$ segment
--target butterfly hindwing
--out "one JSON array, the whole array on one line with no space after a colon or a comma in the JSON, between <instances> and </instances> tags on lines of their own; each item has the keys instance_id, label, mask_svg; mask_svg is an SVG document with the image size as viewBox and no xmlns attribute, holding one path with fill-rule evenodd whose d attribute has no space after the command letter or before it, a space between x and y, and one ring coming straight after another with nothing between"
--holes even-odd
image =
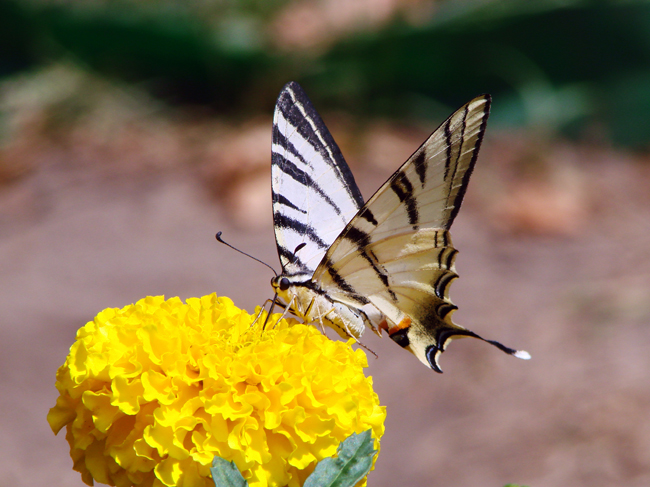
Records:
<instances>
[{"instance_id":1,"label":"butterfly hindwing","mask_svg":"<svg viewBox=\"0 0 650 487\"><path fill-rule=\"evenodd\" d=\"M283 89L278 98L274 115L272 138L272 187L273 207L276 241L284 274L289 276L300 274L311 275L329 247L354 215L363 204L363 199L352 174L332 136L300 86L294 82L289 82ZM294 257L295 248L304 244Z\"/></svg>"}]
</instances>

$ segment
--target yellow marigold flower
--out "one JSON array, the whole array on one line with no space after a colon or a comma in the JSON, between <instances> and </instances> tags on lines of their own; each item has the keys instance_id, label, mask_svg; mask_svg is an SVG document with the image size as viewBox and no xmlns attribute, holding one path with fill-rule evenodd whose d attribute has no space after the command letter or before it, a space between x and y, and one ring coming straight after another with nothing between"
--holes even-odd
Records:
<instances>
[{"instance_id":1,"label":"yellow marigold flower","mask_svg":"<svg viewBox=\"0 0 650 487\"><path fill-rule=\"evenodd\" d=\"M376 449L384 430L385 412L372 388L372 379L362 373L368 362L362 350L353 351L350 343L329 340L316 329L287 319L262 331L263 317L252 327L253 316L235 307L231 300L214 294L181 302L179 298L148 297L122 309L106 309L80 329L64 365L58 369L56 386L60 394L47 419L55 434L66 425L74 466L86 484L93 485L93 480L115 486L213 486L209 470L215 454L235 463L251 486L300 486L319 460L335 454L338 444L352 433L372 429Z\"/></svg>"}]
</instances>

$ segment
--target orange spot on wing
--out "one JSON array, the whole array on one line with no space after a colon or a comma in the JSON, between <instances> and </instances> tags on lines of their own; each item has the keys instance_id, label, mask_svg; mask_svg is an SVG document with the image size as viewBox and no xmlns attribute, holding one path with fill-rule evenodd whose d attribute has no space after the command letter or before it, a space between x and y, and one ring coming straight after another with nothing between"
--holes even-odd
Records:
<instances>
[{"instance_id":1,"label":"orange spot on wing","mask_svg":"<svg viewBox=\"0 0 650 487\"><path fill-rule=\"evenodd\" d=\"M378 327L380 330L384 330L388 331L389 329L389 327L386 318L379 323Z\"/></svg>"},{"instance_id":2,"label":"orange spot on wing","mask_svg":"<svg viewBox=\"0 0 650 487\"><path fill-rule=\"evenodd\" d=\"M397 325L393 327L388 330L390 336L396 333L401 330L409 328L412 322L411 318L407 316L405 316Z\"/></svg>"}]
</instances>

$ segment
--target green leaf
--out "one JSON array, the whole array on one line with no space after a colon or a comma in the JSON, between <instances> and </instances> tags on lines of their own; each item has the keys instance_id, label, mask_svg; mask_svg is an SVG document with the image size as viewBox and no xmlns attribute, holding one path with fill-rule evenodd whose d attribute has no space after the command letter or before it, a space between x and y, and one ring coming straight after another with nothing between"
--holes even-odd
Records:
<instances>
[{"instance_id":1,"label":"green leaf","mask_svg":"<svg viewBox=\"0 0 650 487\"><path fill-rule=\"evenodd\" d=\"M215 487L248 487L248 483L242 476L234 462L230 462L215 455L212 464L211 472Z\"/></svg>"},{"instance_id":2,"label":"green leaf","mask_svg":"<svg viewBox=\"0 0 650 487\"><path fill-rule=\"evenodd\" d=\"M304 487L352 487L369 473L375 453L373 442L370 429L360 434L353 434L340 444L337 451L337 457L327 458L318 463L314 471L305 481Z\"/></svg>"}]
</instances>

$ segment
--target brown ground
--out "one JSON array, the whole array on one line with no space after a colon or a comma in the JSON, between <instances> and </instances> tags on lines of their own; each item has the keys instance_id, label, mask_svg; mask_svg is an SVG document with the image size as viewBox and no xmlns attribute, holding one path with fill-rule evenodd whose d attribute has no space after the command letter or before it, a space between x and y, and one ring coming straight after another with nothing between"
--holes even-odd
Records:
<instances>
[{"instance_id":1,"label":"brown ground","mask_svg":"<svg viewBox=\"0 0 650 487\"><path fill-rule=\"evenodd\" d=\"M454 343L442 358L443 375L435 374L388 340L368 335L364 342L380 356L369 361L377 392L388 409L387 430L370 486L500 486L512 482L538 487L650 486L650 189L650 164L620 154L558 145L533 145L524 138L506 139L493 135L484 148L463 209L453 229L460 279L452 286L452 298L459 307L456 321L485 336L531 352L533 360L522 362L472 339ZM79 474L72 471L65 438L53 436L44 418L55 401L54 376L79 328L104 307L121 307L147 295L198 296L217 291L249 310L270 296L270 271L214 243L214 233L221 228L230 242L277 266L270 214L268 159L270 124L263 120L264 131L248 127L219 139L201 157L214 163L159 163L166 160L178 161L186 146L174 145L173 126L153 144L150 134L130 130L110 142L119 145L118 155L137 153L152 164L129 163L114 154L102 161L109 146L84 145L83 137L44 147L22 176L0 187L0 364L0 486L82 486ZM355 149L337 130L345 153L352 151L353 170L366 198L417 145L423 135L379 126L368 128L366 145ZM246 149L265 164L246 167L226 164ZM34 147L24 142L4 151L3 158L21 159ZM205 180L219 196L217 204L206 189ZM149 136L150 154L137 144ZM387 146L374 154L367 147ZM243 223L234 226L233 214Z\"/></svg>"}]
</instances>

